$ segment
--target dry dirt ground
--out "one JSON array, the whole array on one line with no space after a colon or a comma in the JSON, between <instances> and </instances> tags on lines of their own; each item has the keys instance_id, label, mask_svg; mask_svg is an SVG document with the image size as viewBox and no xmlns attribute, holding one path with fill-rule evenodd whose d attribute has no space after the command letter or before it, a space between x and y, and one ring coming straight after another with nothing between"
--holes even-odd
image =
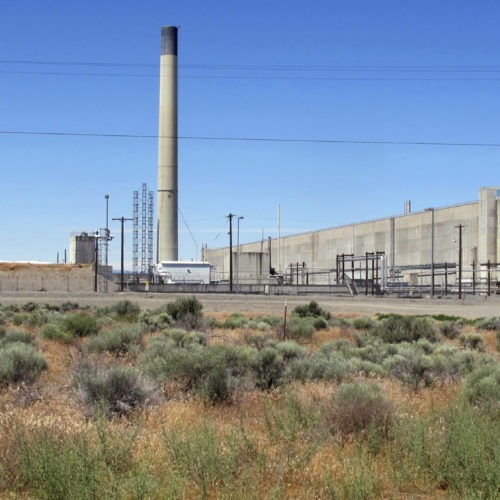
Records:
<instances>
[{"instance_id":1,"label":"dry dirt ground","mask_svg":"<svg viewBox=\"0 0 500 500\"><path fill-rule=\"evenodd\" d=\"M351 316L370 316L378 313L427 314L434 315L441 314L472 318L500 316L500 296L468 296L460 301L456 295L440 298L399 298L386 296L380 297L365 296L345 297L322 295L276 296L230 294L196 294L197 298L202 302L206 312L237 312L249 314L282 314L286 305L289 311L298 305L314 300L333 314ZM0 263L0 304L25 303L29 301L56 304L71 301L78 302L79 306L90 305L103 306L113 304L120 300L127 299L137 303L143 308L154 309L182 295L165 293L157 294L146 293L114 292L115 286L110 283L108 293L93 293L94 277L91 266L55 264L26 264ZM99 289L103 289L100 283Z\"/></svg>"}]
</instances>

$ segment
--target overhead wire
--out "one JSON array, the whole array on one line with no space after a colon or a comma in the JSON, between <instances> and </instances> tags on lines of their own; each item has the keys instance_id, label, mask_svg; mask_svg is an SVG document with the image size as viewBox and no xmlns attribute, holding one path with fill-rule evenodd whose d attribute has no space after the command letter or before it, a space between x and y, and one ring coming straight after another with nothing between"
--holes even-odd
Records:
<instances>
[{"instance_id":1,"label":"overhead wire","mask_svg":"<svg viewBox=\"0 0 500 500\"><path fill-rule=\"evenodd\" d=\"M339 144L368 145L422 146L453 147L471 147L494 148L500 147L500 143L478 142L480 143L470 142L424 141L377 140L347 139L294 138L262 137L200 136L180 135L175 138L182 140L217 141L250 142L293 143ZM10 130L0 130L0 135L50 136L58 137L83 137L106 138L149 139L157 139L161 138L172 139L176 137L167 137L155 135L143 134L111 133L64 132L56 131L32 131Z\"/></svg>"}]
</instances>

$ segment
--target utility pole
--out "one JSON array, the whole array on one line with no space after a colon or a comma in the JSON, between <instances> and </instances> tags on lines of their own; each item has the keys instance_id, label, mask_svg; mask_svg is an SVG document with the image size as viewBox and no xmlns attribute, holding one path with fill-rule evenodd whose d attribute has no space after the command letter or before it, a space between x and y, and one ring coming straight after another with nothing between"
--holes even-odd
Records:
<instances>
[{"instance_id":1,"label":"utility pole","mask_svg":"<svg viewBox=\"0 0 500 500\"><path fill-rule=\"evenodd\" d=\"M229 220L229 249L230 253L229 258L229 285L230 293L232 293L233 289L233 276L232 255L232 220L234 216L235 218L235 214L229 213L227 217Z\"/></svg>"},{"instance_id":2,"label":"utility pole","mask_svg":"<svg viewBox=\"0 0 500 500\"><path fill-rule=\"evenodd\" d=\"M110 239L109 224L109 194L105 194L106 206L106 223L105 246L105 280L104 284L105 292L106 294L108 291L108 284L109 276L108 265L109 243Z\"/></svg>"},{"instance_id":3,"label":"utility pole","mask_svg":"<svg viewBox=\"0 0 500 500\"><path fill-rule=\"evenodd\" d=\"M462 234L464 226L464 225L460 224L459 225L454 227L459 228L459 247L458 268L458 284L459 294L458 298L462 300Z\"/></svg>"},{"instance_id":4,"label":"utility pole","mask_svg":"<svg viewBox=\"0 0 500 500\"><path fill-rule=\"evenodd\" d=\"M99 231L96 231L95 236L95 249L94 278L94 291L97 292L98 290L98 271L99 253L98 249L99 243Z\"/></svg>"},{"instance_id":5,"label":"utility pole","mask_svg":"<svg viewBox=\"0 0 500 500\"><path fill-rule=\"evenodd\" d=\"M130 221L134 220L130 218L126 218L122 216L121 218L113 218L112 220L120 221L121 223L121 263L120 286L120 291L124 292L124 222L126 221Z\"/></svg>"}]
</instances>

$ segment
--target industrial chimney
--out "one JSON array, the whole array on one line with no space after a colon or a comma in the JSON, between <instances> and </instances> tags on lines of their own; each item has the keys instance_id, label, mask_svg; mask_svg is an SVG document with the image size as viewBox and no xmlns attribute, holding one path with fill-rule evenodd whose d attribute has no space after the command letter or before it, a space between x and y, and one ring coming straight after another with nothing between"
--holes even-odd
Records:
<instances>
[{"instance_id":1,"label":"industrial chimney","mask_svg":"<svg viewBox=\"0 0 500 500\"><path fill-rule=\"evenodd\" d=\"M168 26L161 29L160 87L158 157L158 191L157 200L158 212L157 221L158 225L157 238L157 261L178 261L178 140L177 95L177 27Z\"/></svg>"}]
</instances>

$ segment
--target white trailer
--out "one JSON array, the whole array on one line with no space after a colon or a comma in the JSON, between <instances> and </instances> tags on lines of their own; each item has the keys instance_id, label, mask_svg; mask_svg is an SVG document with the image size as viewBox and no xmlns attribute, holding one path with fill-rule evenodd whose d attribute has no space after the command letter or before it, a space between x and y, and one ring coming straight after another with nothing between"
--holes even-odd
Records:
<instances>
[{"instance_id":1,"label":"white trailer","mask_svg":"<svg viewBox=\"0 0 500 500\"><path fill-rule=\"evenodd\" d=\"M154 273L155 281L167 284L210 284L210 264L206 262L178 261L161 261L154 268Z\"/></svg>"}]
</instances>

